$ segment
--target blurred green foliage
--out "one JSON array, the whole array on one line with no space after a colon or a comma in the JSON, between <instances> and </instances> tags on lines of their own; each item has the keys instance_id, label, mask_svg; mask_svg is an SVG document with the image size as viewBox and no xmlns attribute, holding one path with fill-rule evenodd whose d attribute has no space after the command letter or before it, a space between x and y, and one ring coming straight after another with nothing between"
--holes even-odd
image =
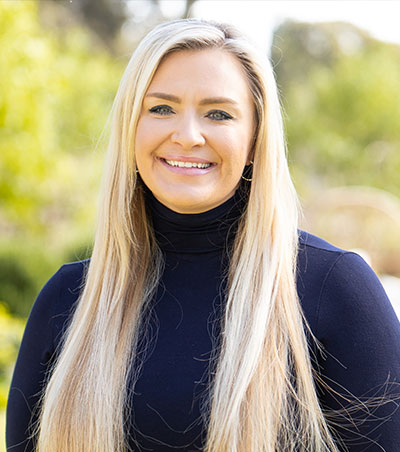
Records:
<instances>
[{"instance_id":1,"label":"blurred green foliage","mask_svg":"<svg viewBox=\"0 0 400 452\"><path fill-rule=\"evenodd\" d=\"M13 368L13 363L15 362L17 355L20 341L22 336L24 325L24 321L21 320L12 316L4 304L0 301L0 410L5 409L8 391L9 382Z\"/></svg>"},{"instance_id":2,"label":"blurred green foliage","mask_svg":"<svg viewBox=\"0 0 400 452\"><path fill-rule=\"evenodd\" d=\"M1 254L0 257L0 300L12 300L13 313L22 317L29 311L33 301L29 299L36 287L29 275L23 263L18 256Z\"/></svg>"},{"instance_id":3,"label":"blurred green foliage","mask_svg":"<svg viewBox=\"0 0 400 452\"><path fill-rule=\"evenodd\" d=\"M14 364L16 359L23 332L25 322L22 320L11 315L4 303L0 302L0 435L1 439L0 444L0 452L4 452L5 450L4 438L5 424L5 412L10 382Z\"/></svg>"},{"instance_id":4,"label":"blurred green foliage","mask_svg":"<svg viewBox=\"0 0 400 452\"><path fill-rule=\"evenodd\" d=\"M375 40L352 25L344 23L320 24L310 24L286 22L276 30L272 50L272 57L285 111L289 154L298 189L306 197L312 197L315 190L337 185L364 185L385 189L396 195L400 195L400 64L400 46Z\"/></svg>"},{"instance_id":5,"label":"blurred green foliage","mask_svg":"<svg viewBox=\"0 0 400 452\"><path fill-rule=\"evenodd\" d=\"M107 52L98 48L92 49L89 35L80 29L71 28L65 36L52 35L41 28L38 20L36 2L0 2L0 66L2 70L0 74L0 175L1 221L17 233L23 231L31 236L47 236L62 220L87 222L88 195L92 195L95 174L99 176L98 167L93 167L96 156L90 153L104 125L121 72L121 65L112 60Z\"/></svg>"},{"instance_id":6,"label":"blurred green foliage","mask_svg":"<svg viewBox=\"0 0 400 452\"><path fill-rule=\"evenodd\" d=\"M106 122L125 62L112 57L107 50L94 44L90 34L81 27L71 26L60 35L46 29L40 23L37 2L0 2L0 111L0 295L14 313L26 317L39 288L66 258L77 259L81 254L81 249L90 246L103 154L94 150Z\"/></svg>"}]
</instances>

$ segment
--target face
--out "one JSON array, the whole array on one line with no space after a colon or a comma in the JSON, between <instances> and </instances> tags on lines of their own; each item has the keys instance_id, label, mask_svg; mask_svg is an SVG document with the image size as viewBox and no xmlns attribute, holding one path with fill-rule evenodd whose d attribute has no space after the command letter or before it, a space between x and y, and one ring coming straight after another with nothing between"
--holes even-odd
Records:
<instances>
[{"instance_id":1,"label":"face","mask_svg":"<svg viewBox=\"0 0 400 452\"><path fill-rule=\"evenodd\" d=\"M221 204L233 195L240 181L245 165L250 164L251 154L251 145L255 127L253 102L245 73L239 61L228 52L218 49L209 49L198 51L181 51L173 53L164 59L157 70L146 92L136 131L135 148L136 162L141 178L157 199L166 206L179 213L200 213L211 209Z\"/></svg>"}]
</instances>

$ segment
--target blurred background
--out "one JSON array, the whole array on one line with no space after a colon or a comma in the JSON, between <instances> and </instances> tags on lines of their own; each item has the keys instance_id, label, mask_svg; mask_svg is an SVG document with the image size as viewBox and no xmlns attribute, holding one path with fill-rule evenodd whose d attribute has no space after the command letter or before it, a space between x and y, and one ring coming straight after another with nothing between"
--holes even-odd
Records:
<instances>
[{"instance_id":1,"label":"blurred background","mask_svg":"<svg viewBox=\"0 0 400 452\"><path fill-rule=\"evenodd\" d=\"M139 40L159 22L179 17L200 17L230 22L243 29L272 60L283 104L290 166L304 209L303 228L341 247L358 251L377 272L398 314L400 310L400 30L395 21L400 15L400 2L303 1L113 0L2 0L0 4L0 436L4 437L4 414L9 382L25 322L33 302L42 286L63 263L85 258L90 255L102 167L107 138L106 122L119 81L129 58ZM0 452L6 450L1 441Z\"/></svg>"}]
</instances>

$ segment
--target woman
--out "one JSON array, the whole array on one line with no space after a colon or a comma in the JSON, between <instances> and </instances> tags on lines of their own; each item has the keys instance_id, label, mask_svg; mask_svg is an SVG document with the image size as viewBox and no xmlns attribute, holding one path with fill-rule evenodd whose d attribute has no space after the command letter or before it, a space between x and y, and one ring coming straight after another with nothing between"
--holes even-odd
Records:
<instances>
[{"instance_id":1,"label":"woman","mask_svg":"<svg viewBox=\"0 0 400 452\"><path fill-rule=\"evenodd\" d=\"M165 23L153 30L136 49L123 77L113 107L113 122L92 260L66 264L47 283L35 303L26 328L11 387L8 408L7 442L9 451L36 450L40 452L205 450L209 452L338 451L384 450L395 452L400 444L400 414L396 401L400 371L400 328L397 319L375 275L359 256L336 248L297 229L297 201L286 164L280 108L271 66L232 28L193 19Z\"/></svg>"}]
</instances>

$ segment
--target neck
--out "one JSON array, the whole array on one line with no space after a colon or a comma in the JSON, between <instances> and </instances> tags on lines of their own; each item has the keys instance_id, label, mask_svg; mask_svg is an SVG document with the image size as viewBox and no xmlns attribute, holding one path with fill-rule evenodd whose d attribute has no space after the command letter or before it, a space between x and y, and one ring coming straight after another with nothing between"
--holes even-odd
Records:
<instances>
[{"instance_id":1,"label":"neck","mask_svg":"<svg viewBox=\"0 0 400 452\"><path fill-rule=\"evenodd\" d=\"M190 253L205 253L225 249L232 241L236 233L238 224L247 202L247 197L243 190L239 188L232 197L220 205L208 211L196 214L184 214L173 211L158 201L150 191L146 189L146 202L147 210L153 226L158 244L163 252Z\"/></svg>"}]
</instances>

